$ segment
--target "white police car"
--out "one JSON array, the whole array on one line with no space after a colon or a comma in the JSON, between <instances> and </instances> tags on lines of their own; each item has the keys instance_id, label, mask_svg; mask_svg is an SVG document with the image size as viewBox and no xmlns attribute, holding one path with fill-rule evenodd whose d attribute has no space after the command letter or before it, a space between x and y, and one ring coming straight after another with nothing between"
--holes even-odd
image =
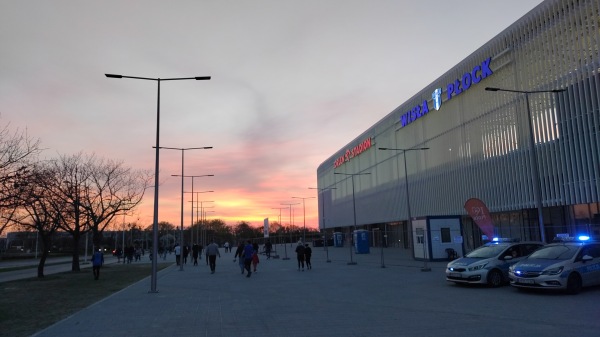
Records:
<instances>
[{"instance_id":1,"label":"white police car","mask_svg":"<svg viewBox=\"0 0 600 337\"><path fill-rule=\"evenodd\" d=\"M600 284L600 242L591 242L587 236L582 236L577 239L571 238L565 239L561 242L549 244L533 253L526 259L512 266L509 271L510 284L515 287L522 288L549 289L560 289L572 294L576 294L584 287Z\"/></svg>"},{"instance_id":2,"label":"white police car","mask_svg":"<svg viewBox=\"0 0 600 337\"><path fill-rule=\"evenodd\" d=\"M487 284L494 287L497 287L508 282L508 272L509 266L523 259L537 249L543 246L542 242L529 241L527 242L519 242L513 239L499 239L495 238L494 241L485 244L463 257L448 263L446 271L446 281L465 284L471 283L474 284Z\"/></svg>"}]
</instances>

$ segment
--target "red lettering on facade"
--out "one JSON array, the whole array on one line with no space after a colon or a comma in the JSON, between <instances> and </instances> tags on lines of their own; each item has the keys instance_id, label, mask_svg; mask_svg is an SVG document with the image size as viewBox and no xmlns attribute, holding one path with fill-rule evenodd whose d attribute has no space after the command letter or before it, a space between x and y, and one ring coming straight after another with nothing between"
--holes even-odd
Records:
<instances>
[{"instance_id":1,"label":"red lettering on facade","mask_svg":"<svg viewBox=\"0 0 600 337\"><path fill-rule=\"evenodd\" d=\"M341 156L334 161L334 169L342 165L342 164L359 155L370 148L372 145L372 139L373 138L369 137L354 147L346 150L345 154Z\"/></svg>"}]
</instances>

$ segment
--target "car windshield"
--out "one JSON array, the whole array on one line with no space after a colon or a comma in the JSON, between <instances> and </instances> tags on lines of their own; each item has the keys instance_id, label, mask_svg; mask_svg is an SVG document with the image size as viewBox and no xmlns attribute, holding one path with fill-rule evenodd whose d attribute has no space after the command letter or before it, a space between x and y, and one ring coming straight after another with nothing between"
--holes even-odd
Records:
<instances>
[{"instance_id":1,"label":"car windshield","mask_svg":"<svg viewBox=\"0 0 600 337\"><path fill-rule=\"evenodd\" d=\"M528 259L538 259L561 260L567 260L571 258L575 255L579 248L579 246L569 245L555 245L553 246L547 246L539 249L530 255Z\"/></svg>"},{"instance_id":2,"label":"car windshield","mask_svg":"<svg viewBox=\"0 0 600 337\"><path fill-rule=\"evenodd\" d=\"M492 244L493 245L485 246L481 247L466 255L466 257L471 258L491 258L496 256L508 247L506 245L502 245Z\"/></svg>"}]
</instances>

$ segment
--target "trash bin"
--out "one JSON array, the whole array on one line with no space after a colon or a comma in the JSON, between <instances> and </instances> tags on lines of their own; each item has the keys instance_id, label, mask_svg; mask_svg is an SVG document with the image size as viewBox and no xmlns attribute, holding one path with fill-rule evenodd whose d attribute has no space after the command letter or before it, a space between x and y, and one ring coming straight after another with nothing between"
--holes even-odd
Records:
<instances>
[{"instance_id":1,"label":"trash bin","mask_svg":"<svg viewBox=\"0 0 600 337\"><path fill-rule=\"evenodd\" d=\"M333 235L334 243L334 247L343 247L343 233L339 232L334 232Z\"/></svg>"},{"instance_id":2,"label":"trash bin","mask_svg":"<svg viewBox=\"0 0 600 337\"><path fill-rule=\"evenodd\" d=\"M366 254L370 253L369 248L369 231L365 230L355 230L353 233L353 239L355 247L355 252L358 254Z\"/></svg>"}]
</instances>

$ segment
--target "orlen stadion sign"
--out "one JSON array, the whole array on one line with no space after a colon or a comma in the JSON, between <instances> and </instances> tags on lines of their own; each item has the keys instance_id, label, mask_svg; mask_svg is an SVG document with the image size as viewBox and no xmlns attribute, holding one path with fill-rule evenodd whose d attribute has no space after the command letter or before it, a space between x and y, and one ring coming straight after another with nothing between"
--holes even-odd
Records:
<instances>
[{"instance_id":1,"label":"orlen stadion sign","mask_svg":"<svg viewBox=\"0 0 600 337\"><path fill-rule=\"evenodd\" d=\"M353 148L345 150L345 154L337 158L334 163L334 168L336 168L356 157L371 147L373 143L371 137L369 137Z\"/></svg>"}]
</instances>

